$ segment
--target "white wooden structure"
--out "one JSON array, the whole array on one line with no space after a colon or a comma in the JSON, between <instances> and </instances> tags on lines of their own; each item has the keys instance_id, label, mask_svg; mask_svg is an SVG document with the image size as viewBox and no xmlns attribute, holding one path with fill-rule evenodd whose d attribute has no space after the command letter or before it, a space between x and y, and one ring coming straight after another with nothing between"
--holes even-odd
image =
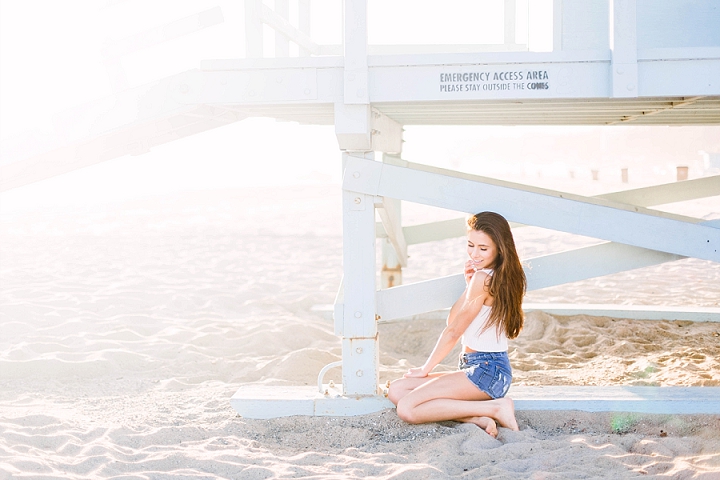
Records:
<instances>
[{"instance_id":1,"label":"white wooden structure","mask_svg":"<svg viewBox=\"0 0 720 480\"><path fill-rule=\"evenodd\" d=\"M367 39L367 0L344 0L343 46L316 45L309 33L309 0L299 0L299 28L288 22L288 0L275 0L274 10L257 0L245 0L247 59L205 60L198 70L184 72L144 87L119 91L115 99L82 107L89 134L70 146L1 167L2 190L117 156L142 153L159 144L256 115L309 123L334 125L343 161L343 278L334 307L334 328L342 343L342 384L323 384L323 369L316 388L242 387L230 401L241 415L262 418L292 414L343 415L366 413L390 406L378 382L378 322L447 308L464 288L462 274L409 285L399 285L409 245L464 234L461 220L405 227L401 226L400 199L470 213L495 210L513 222L593 237L606 241L599 245L533 259L528 274L530 290L690 257L720 262L720 224L651 210L653 205L720 195L720 176L593 197L584 197L414 164L401 158L403 126L420 124L565 125L720 125L720 8L713 0L554 0L554 51L547 53L530 52L514 40L515 0L505 0L505 45L494 46L369 46ZM592 407L638 411L677 411L678 390L657 388L649 392L623 388L608 391L605 404L596 390L573 389L573 408L583 409L583 399L595 398ZM520 408L548 408L566 403L547 403L541 390L514 393ZM376 237L384 239L383 283L394 288L376 288ZM276 58L263 58L263 24L275 29ZM703 388L696 398L720 398L719 389ZM719 402L707 400L699 410L720 413ZM289 41L299 46L300 57L288 58ZM376 210L382 223L376 227Z\"/></svg>"}]
</instances>

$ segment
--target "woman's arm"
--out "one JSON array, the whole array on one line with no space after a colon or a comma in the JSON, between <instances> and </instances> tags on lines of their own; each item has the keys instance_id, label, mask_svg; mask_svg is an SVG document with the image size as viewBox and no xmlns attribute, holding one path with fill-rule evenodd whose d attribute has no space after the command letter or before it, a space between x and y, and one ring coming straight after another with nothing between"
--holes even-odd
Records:
<instances>
[{"instance_id":1,"label":"woman's arm","mask_svg":"<svg viewBox=\"0 0 720 480\"><path fill-rule=\"evenodd\" d=\"M411 369L403 376L408 377L425 377L446 357L457 343L467 328L477 316L488 295L486 287L487 274L478 271L471 279L465 291L452 307L447 321L447 325L439 337L433 350L423 366Z\"/></svg>"}]
</instances>

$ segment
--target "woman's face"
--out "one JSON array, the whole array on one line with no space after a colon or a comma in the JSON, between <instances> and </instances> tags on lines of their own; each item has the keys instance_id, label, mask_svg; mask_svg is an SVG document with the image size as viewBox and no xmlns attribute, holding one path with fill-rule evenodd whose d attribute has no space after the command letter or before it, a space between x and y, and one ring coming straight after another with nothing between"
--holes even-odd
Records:
<instances>
[{"instance_id":1,"label":"woman's face","mask_svg":"<svg viewBox=\"0 0 720 480\"><path fill-rule=\"evenodd\" d=\"M486 268L494 268L495 260L497 256L497 248L491 237L482 231L470 229L468 232L467 238L468 242L468 253L473 263L475 270Z\"/></svg>"}]
</instances>

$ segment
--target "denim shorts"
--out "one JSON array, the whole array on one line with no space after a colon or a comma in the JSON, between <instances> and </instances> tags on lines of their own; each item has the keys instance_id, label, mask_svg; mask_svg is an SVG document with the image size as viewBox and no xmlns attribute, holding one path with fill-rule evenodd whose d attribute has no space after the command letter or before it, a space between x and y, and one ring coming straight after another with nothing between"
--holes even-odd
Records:
<instances>
[{"instance_id":1,"label":"denim shorts","mask_svg":"<svg viewBox=\"0 0 720 480\"><path fill-rule=\"evenodd\" d=\"M489 396L494 399L504 397L507 393L510 387L512 379L512 372L507 352L474 352L460 354L459 369L464 372L470 381Z\"/></svg>"}]
</instances>

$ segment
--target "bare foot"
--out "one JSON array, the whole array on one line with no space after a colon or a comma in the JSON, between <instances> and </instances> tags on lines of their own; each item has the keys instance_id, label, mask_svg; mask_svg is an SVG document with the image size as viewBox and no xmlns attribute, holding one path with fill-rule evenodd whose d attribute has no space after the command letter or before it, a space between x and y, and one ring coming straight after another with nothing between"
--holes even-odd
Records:
<instances>
[{"instance_id":1,"label":"bare foot","mask_svg":"<svg viewBox=\"0 0 720 480\"><path fill-rule=\"evenodd\" d=\"M494 417L501 426L516 431L520 431L515 416L514 402L510 397L505 397L494 400L496 401L498 406L498 411L495 417Z\"/></svg>"},{"instance_id":2,"label":"bare foot","mask_svg":"<svg viewBox=\"0 0 720 480\"><path fill-rule=\"evenodd\" d=\"M494 438L497 438L498 432L496 422L492 419L488 417L472 417L472 422L481 428L483 428L488 434Z\"/></svg>"},{"instance_id":3,"label":"bare foot","mask_svg":"<svg viewBox=\"0 0 720 480\"><path fill-rule=\"evenodd\" d=\"M471 423L476 425L481 428L487 433L494 438L497 438L498 432L496 422L492 419L488 417L475 416L473 417L468 417L457 419L457 421L467 423Z\"/></svg>"}]
</instances>

